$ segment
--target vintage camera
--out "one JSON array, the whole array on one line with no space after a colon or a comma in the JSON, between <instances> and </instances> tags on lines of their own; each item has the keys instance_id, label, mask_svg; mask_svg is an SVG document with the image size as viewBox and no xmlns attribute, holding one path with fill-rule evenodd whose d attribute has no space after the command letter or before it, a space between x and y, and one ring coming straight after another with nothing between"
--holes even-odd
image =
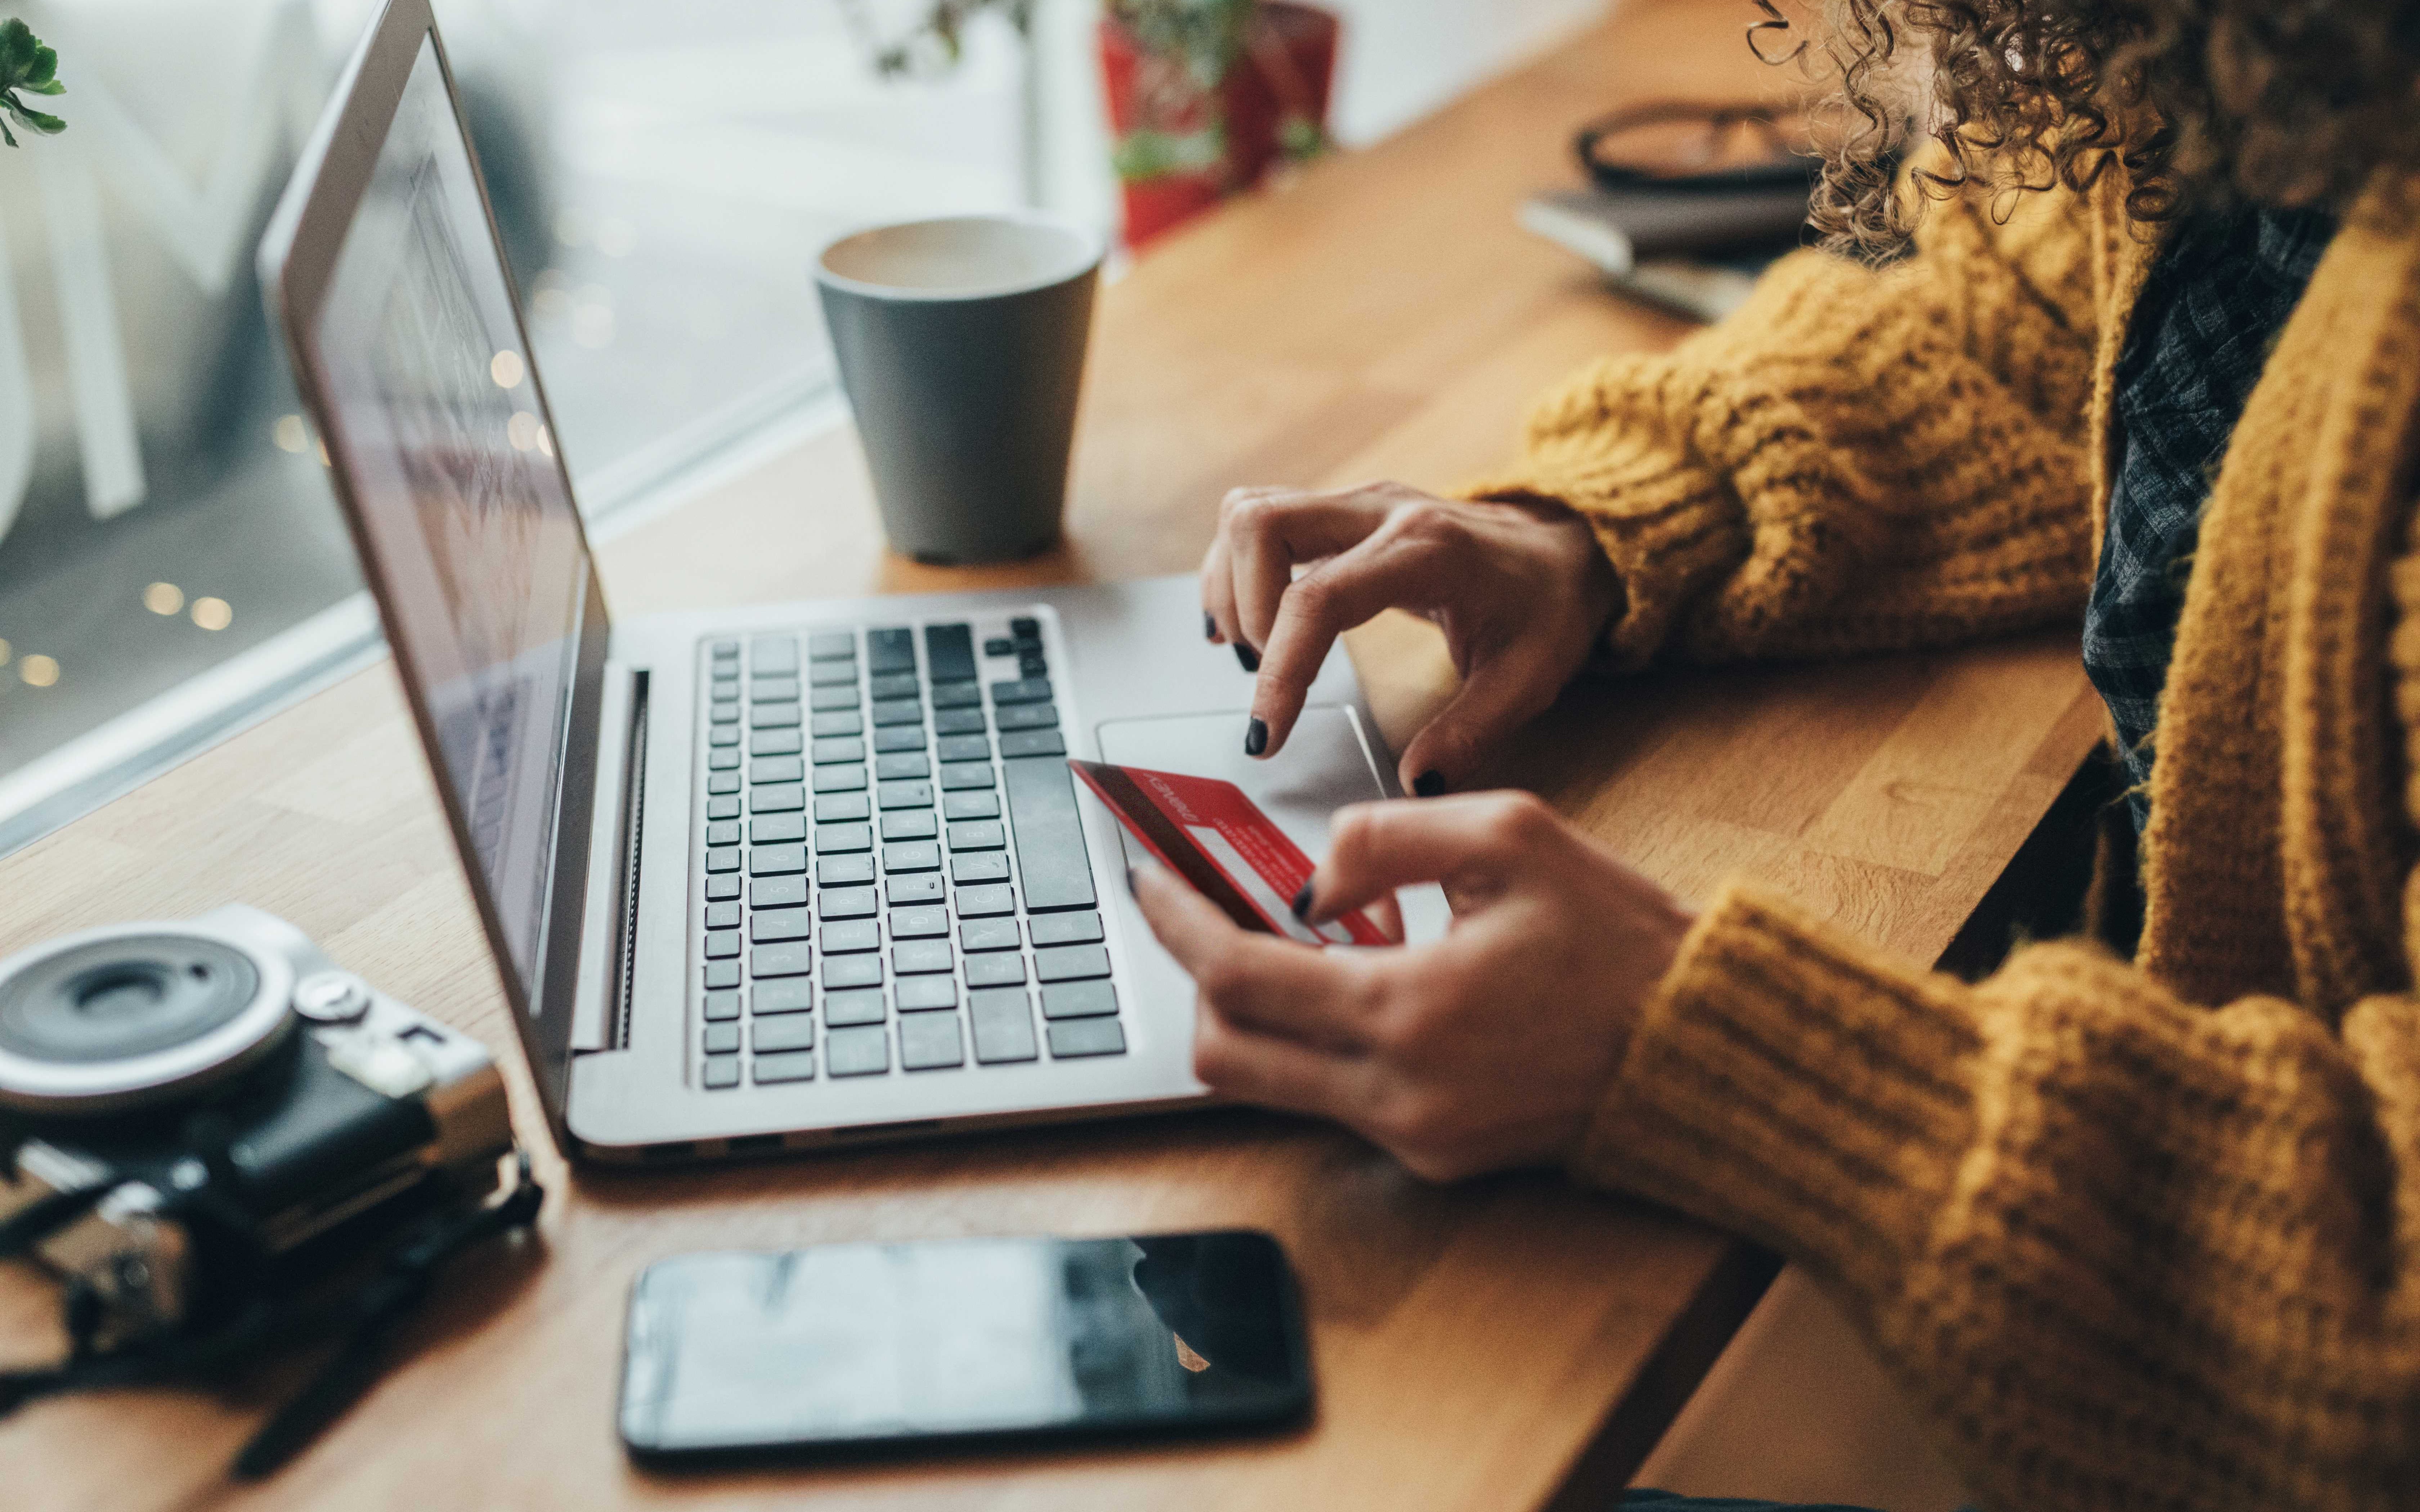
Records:
<instances>
[{"instance_id":1,"label":"vintage camera","mask_svg":"<svg viewBox=\"0 0 2420 1512\"><path fill-rule=\"evenodd\" d=\"M0 1253L38 1259L65 1282L69 1328L80 1358L160 1349L163 1341L237 1328L411 1227L451 1211L474 1211L498 1187L514 1147L502 1079L484 1047L344 973L290 923L239 904L184 922L117 925L72 934L0 961Z\"/></svg>"}]
</instances>

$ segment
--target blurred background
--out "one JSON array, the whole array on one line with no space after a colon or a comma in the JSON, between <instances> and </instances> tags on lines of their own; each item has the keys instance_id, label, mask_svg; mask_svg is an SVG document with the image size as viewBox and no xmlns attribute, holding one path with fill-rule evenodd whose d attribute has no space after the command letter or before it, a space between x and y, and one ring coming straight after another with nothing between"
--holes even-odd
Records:
<instances>
[{"instance_id":1,"label":"blurred background","mask_svg":"<svg viewBox=\"0 0 2420 1512\"><path fill-rule=\"evenodd\" d=\"M59 54L67 132L0 152L0 854L16 847L379 651L376 624L264 311L252 260L262 227L334 78L373 9L370 0L52 0L15 8ZM954 58L919 30L934 0L438 0L438 9L583 509L599 533L671 500L712 460L829 422L838 409L807 263L826 240L856 223L1035 202L1112 229L1125 213L1105 111L1099 0L1004 1L973 13ZM1603 0L1327 0L1342 23L1327 135L1348 148L1405 124L1603 10Z\"/></svg>"}]
</instances>

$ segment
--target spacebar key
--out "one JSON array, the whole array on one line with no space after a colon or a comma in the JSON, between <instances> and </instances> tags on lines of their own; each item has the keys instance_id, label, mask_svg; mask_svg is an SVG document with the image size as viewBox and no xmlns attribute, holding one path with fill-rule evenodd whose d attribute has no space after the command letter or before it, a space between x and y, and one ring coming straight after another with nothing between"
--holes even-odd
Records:
<instances>
[{"instance_id":1,"label":"spacebar key","mask_svg":"<svg viewBox=\"0 0 2420 1512\"><path fill-rule=\"evenodd\" d=\"M1070 771L1063 758L1054 756L1003 760L1004 784L1028 910L1039 911L1094 907L1096 898Z\"/></svg>"}]
</instances>

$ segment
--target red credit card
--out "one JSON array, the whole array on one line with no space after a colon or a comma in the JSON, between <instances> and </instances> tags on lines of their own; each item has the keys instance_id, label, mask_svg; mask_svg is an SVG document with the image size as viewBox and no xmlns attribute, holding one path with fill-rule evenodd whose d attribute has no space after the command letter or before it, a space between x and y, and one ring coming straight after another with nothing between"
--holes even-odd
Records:
<instances>
[{"instance_id":1,"label":"red credit card","mask_svg":"<svg viewBox=\"0 0 2420 1512\"><path fill-rule=\"evenodd\" d=\"M1313 862L1238 786L1227 781L1071 759L1070 765L1143 846L1225 911L1240 927L1280 934L1309 944L1388 944L1390 939L1358 909L1314 929L1293 917L1291 901L1312 876Z\"/></svg>"}]
</instances>

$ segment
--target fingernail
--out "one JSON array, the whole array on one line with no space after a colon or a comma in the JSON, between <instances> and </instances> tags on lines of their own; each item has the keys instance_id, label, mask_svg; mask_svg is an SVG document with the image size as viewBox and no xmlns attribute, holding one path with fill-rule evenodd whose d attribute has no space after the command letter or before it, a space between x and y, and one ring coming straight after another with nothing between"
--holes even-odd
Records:
<instances>
[{"instance_id":1,"label":"fingernail","mask_svg":"<svg viewBox=\"0 0 2420 1512\"><path fill-rule=\"evenodd\" d=\"M1239 640L1233 647L1237 659L1246 672L1256 673L1260 670L1261 660L1259 653L1253 648Z\"/></svg>"},{"instance_id":2,"label":"fingernail","mask_svg":"<svg viewBox=\"0 0 2420 1512\"><path fill-rule=\"evenodd\" d=\"M1431 798L1443 795L1446 790L1446 782L1441 773L1434 769L1419 775L1414 781L1413 790L1415 795L1423 798Z\"/></svg>"},{"instance_id":3,"label":"fingernail","mask_svg":"<svg viewBox=\"0 0 2420 1512\"><path fill-rule=\"evenodd\" d=\"M1299 920L1307 922L1313 901L1314 889L1312 882L1306 882L1292 901L1290 905L1292 913Z\"/></svg>"},{"instance_id":4,"label":"fingernail","mask_svg":"<svg viewBox=\"0 0 2420 1512\"><path fill-rule=\"evenodd\" d=\"M1245 754L1258 758L1267 748L1269 733L1265 722L1257 716L1249 719L1244 744Z\"/></svg>"},{"instance_id":5,"label":"fingernail","mask_svg":"<svg viewBox=\"0 0 2420 1512\"><path fill-rule=\"evenodd\" d=\"M1214 616L1205 610L1203 614L1203 629L1206 640L1215 644L1218 639L1218 631Z\"/></svg>"}]
</instances>

